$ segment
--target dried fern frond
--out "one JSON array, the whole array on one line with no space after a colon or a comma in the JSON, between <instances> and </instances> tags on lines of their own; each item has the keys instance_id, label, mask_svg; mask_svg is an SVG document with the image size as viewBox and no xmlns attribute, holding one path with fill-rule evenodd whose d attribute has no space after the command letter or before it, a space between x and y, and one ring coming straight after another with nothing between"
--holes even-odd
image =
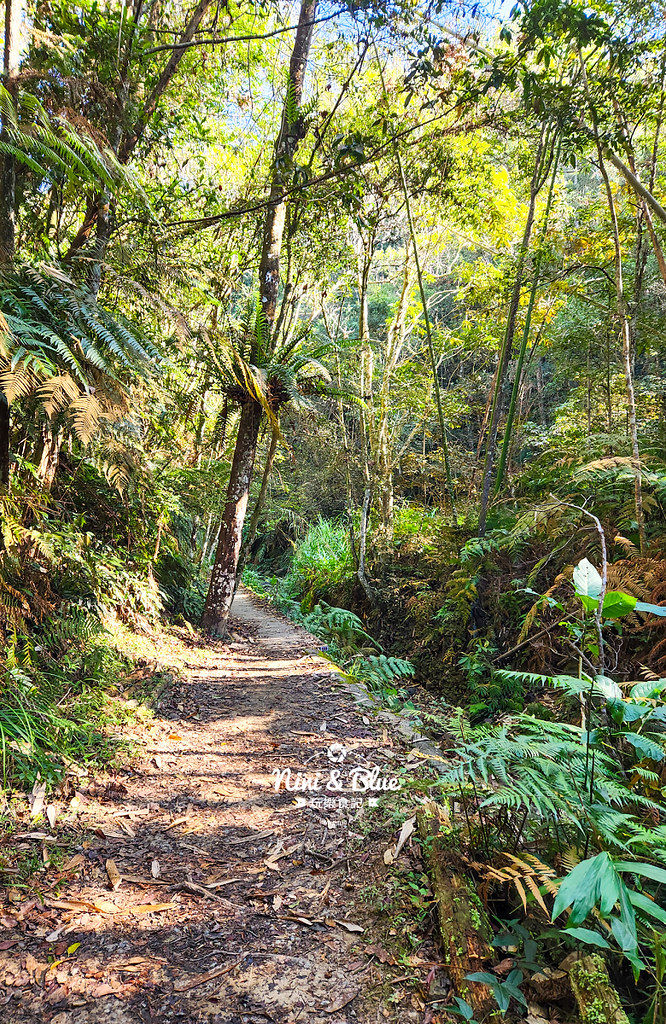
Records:
<instances>
[{"instance_id":1,"label":"dried fern frond","mask_svg":"<svg viewBox=\"0 0 666 1024\"><path fill-rule=\"evenodd\" d=\"M512 863L503 867L486 866L485 873L488 878L513 885L527 913L528 891L547 915L549 914L548 908L543 898L542 889L552 895L556 895L560 880L556 876L556 871L533 854L525 853L522 858L506 852L502 855Z\"/></svg>"}]
</instances>

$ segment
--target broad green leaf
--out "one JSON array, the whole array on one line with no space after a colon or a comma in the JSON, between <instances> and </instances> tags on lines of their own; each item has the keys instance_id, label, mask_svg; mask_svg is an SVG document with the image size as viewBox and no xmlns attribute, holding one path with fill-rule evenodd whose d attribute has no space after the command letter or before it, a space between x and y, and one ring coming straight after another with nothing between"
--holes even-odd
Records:
<instances>
[{"instance_id":1,"label":"broad green leaf","mask_svg":"<svg viewBox=\"0 0 666 1024\"><path fill-rule=\"evenodd\" d=\"M621 918L613 916L610 920L610 923L613 935L621 949L625 952L636 950L638 943L635 924L632 930L631 925Z\"/></svg>"},{"instance_id":2,"label":"broad green leaf","mask_svg":"<svg viewBox=\"0 0 666 1024\"><path fill-rule=\"evenodd\" d=\"M640 601L637 601L635 607L636 611L652 614L663 617L666 617L666 607Z\"/></svg>"},{"instance_id":3,"label":"broad green leaf","mask_svg":"<svg viewBox=\"0 0 666 1024\"><path fill-rule=\"evenodd\" d=\"M666 924L666 910L644 894L634 891L630 891L629 897L633 906L644 914L654 918L663 924Z\"/></svg>"},{"instance_id":4,"label":"broad green leaf","mask_svg":"<svg viewBox=\"0 0 666 1024\"><path fill-rule=\"evenodd\" d=\"M604 937L594 930L582 927L567 927L563 930L563 934L572 936L585 943L598 946L602 948L610 948L609 944Z\"/></svg>"},{"instance_id":5,"label":"broad green leaf","mask_svg":"<svg viewBox=\"0 0 666 1024\"><path fill-rule=\"evenodd\" d=\"M582 598L587 598L591 599L593 603L597 601L601 593L602 587L602 579L596 568L590 563L588 559L584 558L578 564L573 572L573 582L577 595Z\"/></svg>"},{"instance_id":6,"label":"broad green leaf","mask_svg":"<svg viewBox=\"0 0 666 1024\"><path fill-rule=\"evenodd\" d=\"M651 714L653 709L648 705L639 703L635 703L629 700L612 699L608 701L608 707L615 721L620 724L624 722L634 722L646 716Z\"/></svg>"},{"instance_id":7,"label":"broad green leaf","mask_svg":"<svg viewBox=\"0 0 666 1024\"><path fill-rule=\"evenodd\" d=\"M623 696L621 689L615 681L604 675L599 675L595 677L595 689L608 699L619 699Z\"/></svg>"},{"instance_id":8,"label":"broad green leaf","mask_svg":"<svg viewBox=\"0 0 666 1024\"><path fill-rule=\"evenodd\" d=\"M603 916L608 916L621 896L623 884L608 853L603 852L577 864L561 883L553 906L552 917L553 922L567 907L571 907L569 923L574 926L582 924L595 906L599 908Z\"/></svg>"},{"instance_id":9,"label":"broad green leaf","mask_svg":"<svg viewBox=\"0 0 666 1024\"><path fill-rule=\"evenodd\" d=\"M660 679L656 680L647 680L636 683L631 687L630 696L635 699L647 699L660 694L666 687L666 679Z\"/></svg>"},{"instance_id":10,"label":"broad green leaf","mask_svg":"<svg viewBox=\"0 0 666 1024\"><path fill-rule=\"evenodd\" d=\"M660 761L664 759L666 752L662 746L658 743L645 736L630 732L622 733L624 740L628 742L636 751L640 755L655 761Z\"/></svg>"},{"instance_id":11,"label":"broad green leaf","mask_svg":"<svg viewBox=\"0 0 666 1024\"><path fill-rule=\"evenodd\" d=\"M620 591L607 591L604 597L602 608L602 613L603 617L612 619L621 617L628 614L633 611L637 603L637 599L633 596Z\"/></svg>"},{"instance_id":12,"label":"broad green leaf","mask_svg":"<svg viewBox=\"0 0 666 1024\"><path fill-rule=\"evenodd\" d=\"M499 982L496 976L487 972L476 972L465 975L466 980L472 981L489 985L495 985Z\"/></svg>"},{"instance_id":13,"label":"broad green leaf","mask_svg":"<svg viewBox=\"0 0 666 1024\"><path fill-rule=\"evenodd\" d=\"M474 1015L474 1010L468 1002L459 996L455 996L454 999L458 1010L464 1019L470 1021Z\"/></svg>"},{"instance_id":14,"label":"broad green leaf","mask_svg":"<svg viewBox=\"0 0 666 1024\"><path fill-rule=\"evenodd\" d=\"M616 861L615 864L616 869L621 872L631 872L640 876L645 877L666 885L666 869L644 862L622 861Z\"/></svg>"}]
</instances>

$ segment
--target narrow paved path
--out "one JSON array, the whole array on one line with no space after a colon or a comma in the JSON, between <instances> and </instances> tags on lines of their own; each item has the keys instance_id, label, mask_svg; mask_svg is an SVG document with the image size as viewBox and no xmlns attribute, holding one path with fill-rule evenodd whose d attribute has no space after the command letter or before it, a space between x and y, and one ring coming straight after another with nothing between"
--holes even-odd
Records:
<instances>
[{"instance_id":1,"label":"narrow paved path","mask_svg":"<svg viewBox=\"0 0 666 1024\"><path fill-rule=\"evenodd\" d=\"M317 641L241 593L235 604L231 643L214 643L175 629L154 637L155 656L165 665L177 665L185 680L169 689L140 735L141 757L130 769L99 778L74 778L57 803L55 828L40 820L27 826L19 841L54 862L44 867L41 899L10 889L0 915L0 1012L5 1021L69 1024L127 1024L131 1022L177 1022L204 1024L339 1024L433 1020L415 991L433 966L433 949L412 945L406 954L391 948L391 920L380 919L364 895L380 892L388 871L383 854L400 829L402 794L389 794L384 807L369 812L367 795L340 796L336 788L299 794L275 785L281 771L328 780L335 769L347 780L353 768L378 766L383 777L399 776L410 756L336 684L326 663L316 656ZM418 868L418 854L408 842L400 856L408 869ZM56 863L55 850L66 838L70 845L62 863Z\"/></svg>"}]
</instances>

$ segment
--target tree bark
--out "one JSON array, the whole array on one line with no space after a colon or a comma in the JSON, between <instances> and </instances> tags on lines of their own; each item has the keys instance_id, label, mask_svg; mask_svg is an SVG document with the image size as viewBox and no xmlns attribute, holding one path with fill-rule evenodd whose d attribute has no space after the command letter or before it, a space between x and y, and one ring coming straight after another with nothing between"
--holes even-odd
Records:
<instances>
[{"instance_id":1,"label":"tree bark","mask_svg":"<svg viewBox=\"0 0 666 1024\"><path fill-rule=\"evenodd\" d=\"M48 423L43 427L42 440L42 445L37 474L41 486L44 492L50 493L54 482L59 462L60 452L64 436L62 430L57 431Z\"/></svg>"},{"instance_id":2,"label":"tree bark","mask_svg":"<svg viewBox=\"0 0 666 1024\"><path fill-rule=\"evenodd\" d=\"M473 888L456 863L456 856L450 847L450 825L441 816L438 806L431 802L423 805L417 814L417 823L436 904L443 959L457 995L467 1001L474 1011L474 1017L489 1024L497 1024L501 1019L490 988L484 984L467 981L467 974L487 969L486 964L493 958L490 940L492 933L485 910Z\"/></svg>"},{"instance_id":3,"label":"tree bark","mask_svg":"<svg viewBox=\"0 0 666 1024\"><path fill-rule=\"evenodd\" d=\"M609 977L607 968L601 957L596 954L588 954L577 959L569 969L569 978L582 1024L629 1024L628 1018L622 1007L617 993Z\"/></svg>"},{"instance_id":4,"label":"tree bark","mask_svg":"<svg viewBox=\"0 0 666 1024\"><path fill-rule=\"evenodd\" d=\"M15 252L16 218L16 162L10 154L3 154L0 161L0 263L5 266L12 263ZM17 97L16 76L19 69L21 38L21 30L23 19L23 0L5 0L5 33L3 53L3 78L5 87L15 101ZM7 138L4 125L0 137Z\"/></svg>"},{"instance_id":5,"label":"tree bark","mask_svg":"<svg viewBox=\"0 0 666 1024\"><path fill-rule=\"evenodd\" d=\"M201 622L202 627L214 634L226 635L226 621L233 597L244 522L247 506L262 412L262 407L249 398L242 407L236 443L215 560L205 607Z\"/></svg>"}]
</instances>

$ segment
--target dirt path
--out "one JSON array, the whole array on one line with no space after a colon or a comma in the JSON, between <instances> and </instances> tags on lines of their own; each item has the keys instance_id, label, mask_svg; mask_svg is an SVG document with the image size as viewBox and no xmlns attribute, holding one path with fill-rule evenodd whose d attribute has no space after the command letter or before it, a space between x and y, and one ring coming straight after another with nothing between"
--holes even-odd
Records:
<instances>
[{"instance_id":1,"label":"dirt path","mask_svg":"<svg viewBox=\"0 0 666 1024\"><path fill-rule=\"evenodd\" d=\"M156 658L180 669L185 681L169 690L140 736L142 758L126 771L96 779L82 778L56 805L55 829L38 819L17 839L53 863L44 866L41 899L9 890L0 918L0 1000L4 1021L62 1024L120 1024L161 1021L205 1024L331 1024L434 1020L419 994L421 981L432 974L434 950L417 939L405 951L397 922L375 912L364 894L381 888L390 872L419 870L418 852L407 842L396 864L387 868L383 855L400 828L405 796L390 792L370 811L368 794L341 794L335 788L300 794L276 787L276 774L287 769L328 782L336 769L347 782L354 767L379 766L382 778L397 777L416 762L333 681L327 665L313 653L317 641L241 594L234 605L234 641L225 645L173 630L153 638ZM55 849L66 838L70 844L63 863L56 864Z\"/></svg>"}]
</instances>

